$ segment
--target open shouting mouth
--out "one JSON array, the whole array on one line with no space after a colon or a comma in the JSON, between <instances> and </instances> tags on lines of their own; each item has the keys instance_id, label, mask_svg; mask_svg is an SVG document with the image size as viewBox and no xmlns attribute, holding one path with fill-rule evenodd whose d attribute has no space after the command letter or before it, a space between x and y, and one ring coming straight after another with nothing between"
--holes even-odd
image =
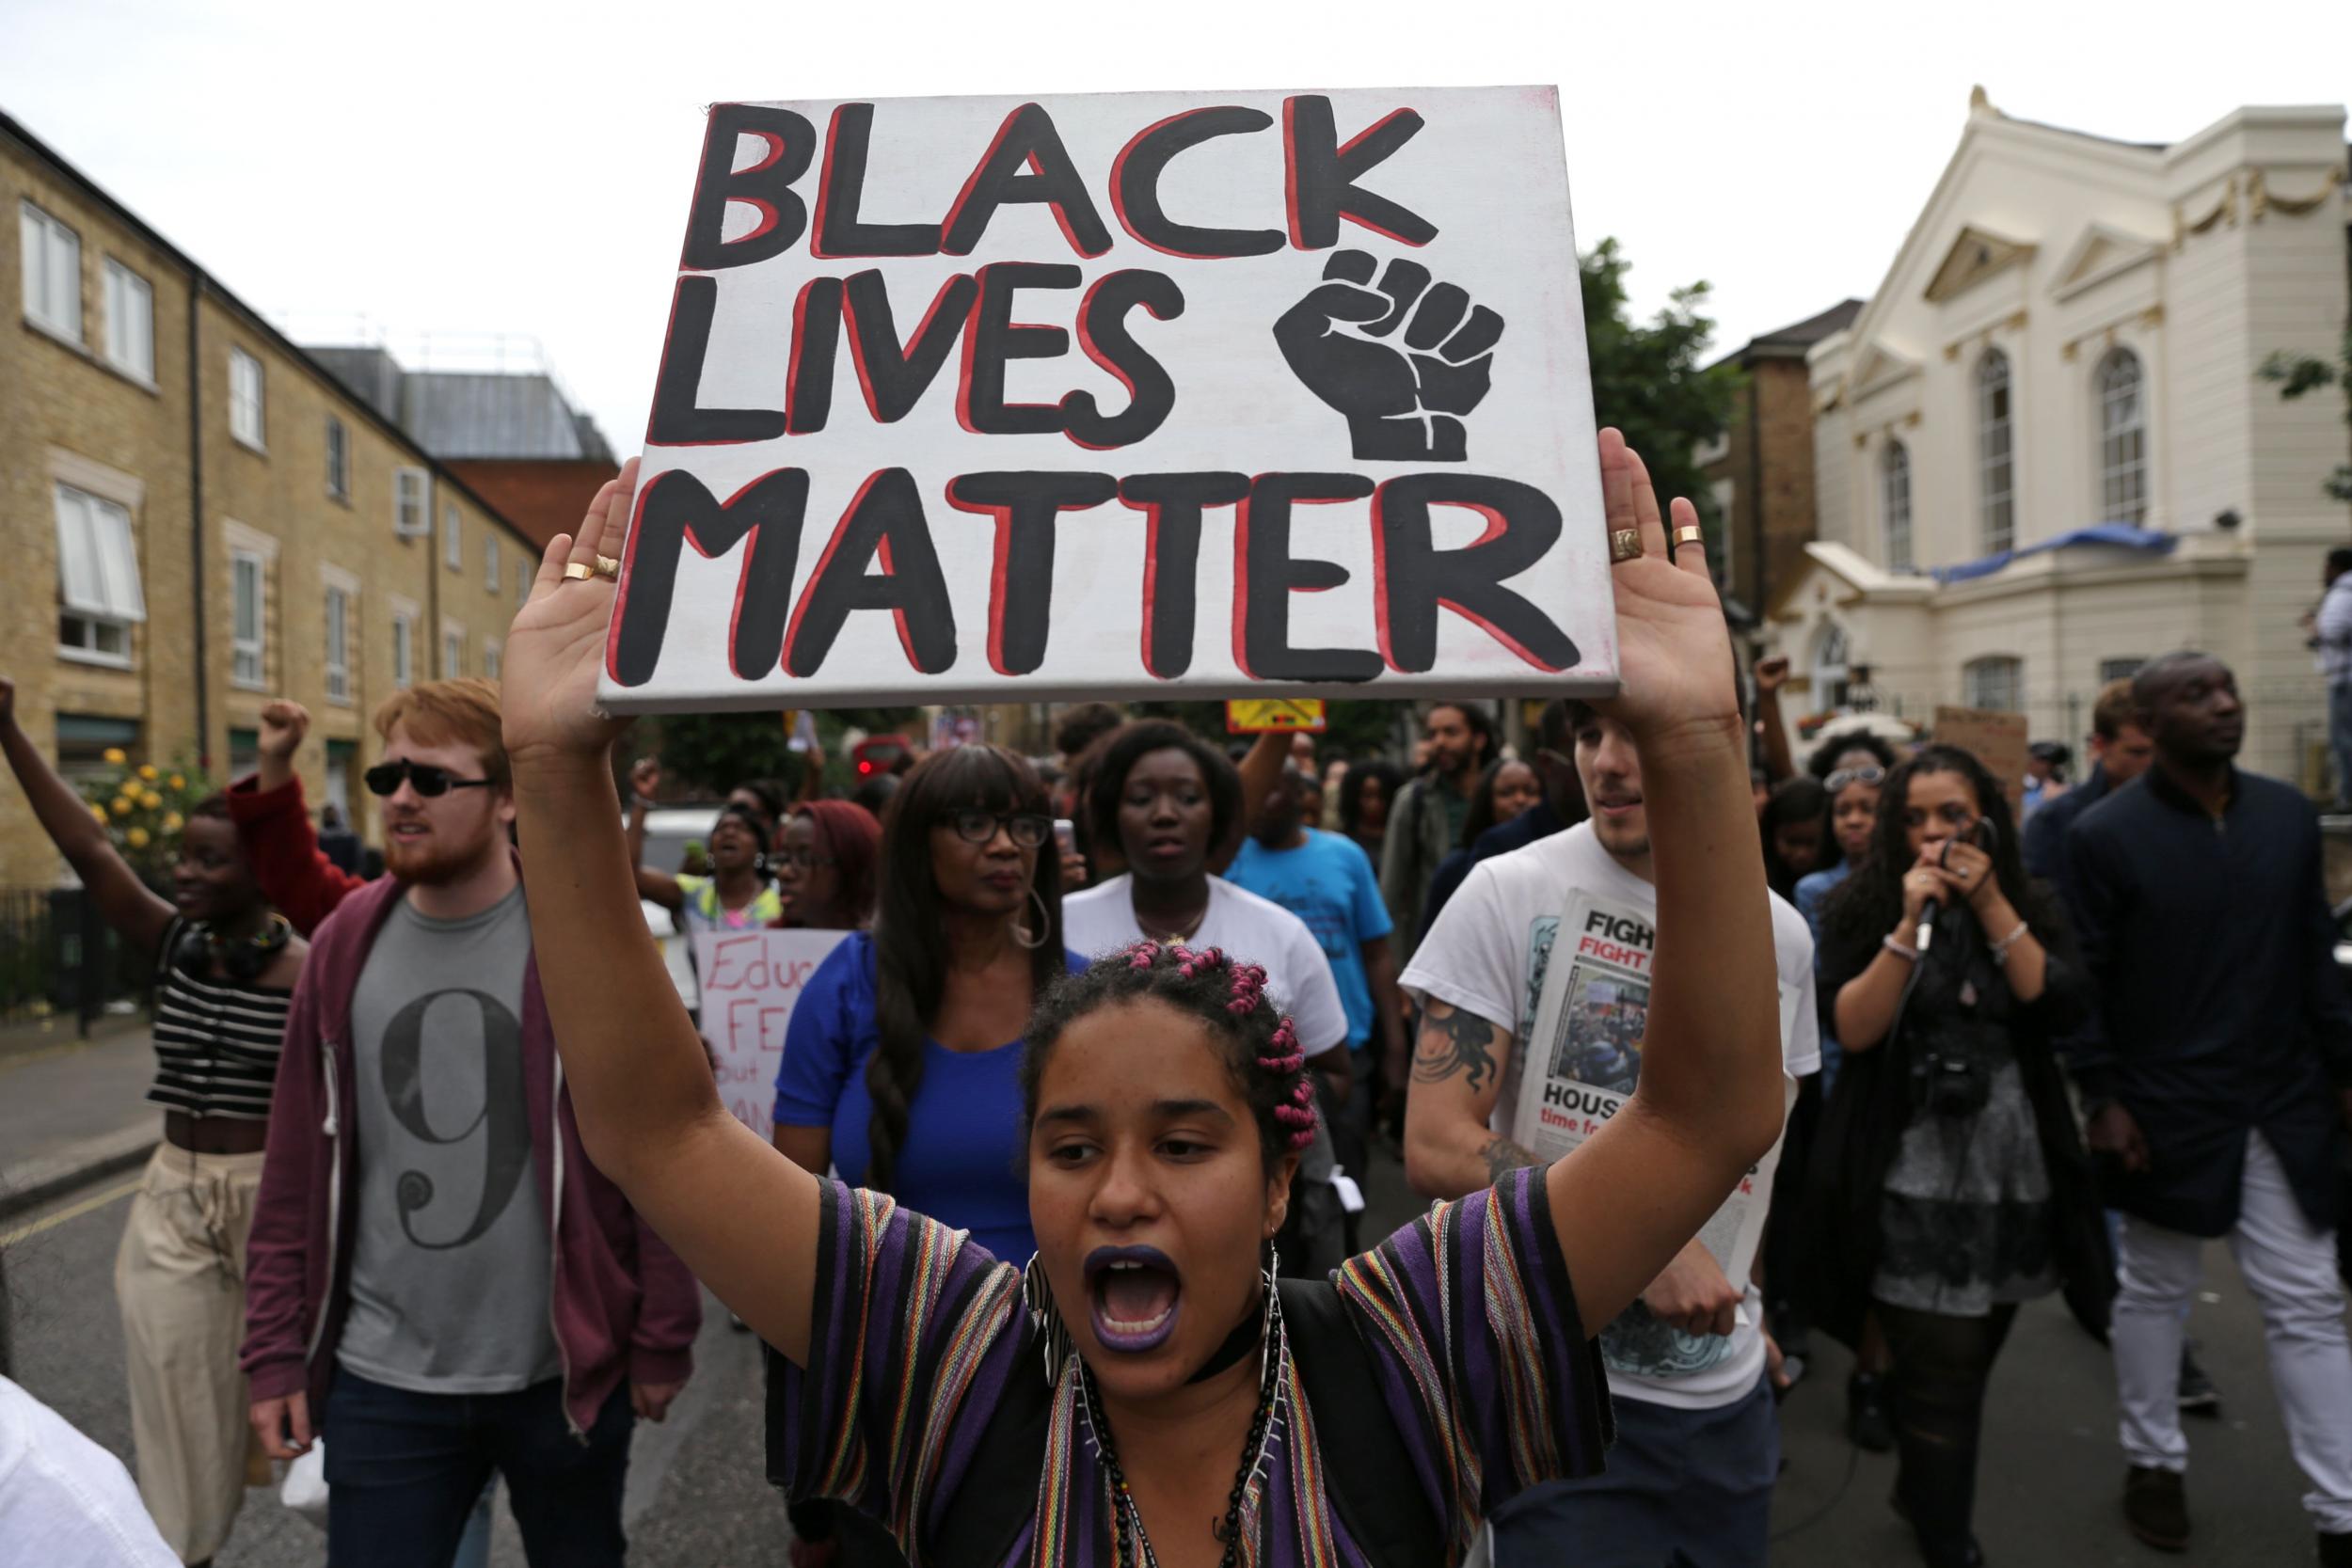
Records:
<instances>
[{"instance_id":1,"label":"open shouting mouth","mask_svg":"<svg viewBox=\"0 0 2352 1568\"><path fill-rule=\"evenodd\" d=\"M1181 1277L1173 1262L1155 1247L1135 1245L1097 1248L1088 1256L1084 1266L1094 1333L1107 1350L1135 1354L1152 1351L1167 1340L1175 1326L1181 1299Z\"/></svg>"}]
</instances>

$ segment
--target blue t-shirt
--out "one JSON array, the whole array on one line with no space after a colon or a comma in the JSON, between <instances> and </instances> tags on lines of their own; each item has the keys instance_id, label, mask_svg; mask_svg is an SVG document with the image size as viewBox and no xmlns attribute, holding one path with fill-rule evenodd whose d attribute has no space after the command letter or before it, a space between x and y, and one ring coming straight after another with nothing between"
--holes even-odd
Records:
<instances>
[{"instance_id":1,"label":"blue t-shirt","mask_svg":"<svg viewBox=\"0 0 2352 1568\"><path fill-rule=\"evenodd\" d=\"M1018 1040L986 1052L957 1052L926 1038L922 1079L909 1109L909 1124L891 1189L898 1200L952 1228L966 1228L993 1256L1020 1264L1035 1251L1020 1146L1021 1101L1018 1074L1024 1044ZM847 1183L863 1185L870 1163L869 1124L873 1107L864 1074L878 1044L873 942L869 933L856 932L837 945L806 982L787 1028L772 1117L778 1125L830 1128L833 1164ZM1084 969L1085 959L1067 954L1071 970Z\"/></svg>"},{"instance_id":2,"label":"blue t-shirt","mask_svg":"<svg viewBox=\"0 0 2352 1568\"><path fill-rule=\"evenodd\" d=\"M1225 874L1227 879L1295 913L1305 924L1326 957L1342 997L1351 1049L1363 1050L1372 1035L1376 1015L1359 944L1390 935L1392 926L1373 863L1359 845L1341 834L1309 829L1306 844L1289 850L1272 850L1249 837Z\"/></svg>"}]
</instances>

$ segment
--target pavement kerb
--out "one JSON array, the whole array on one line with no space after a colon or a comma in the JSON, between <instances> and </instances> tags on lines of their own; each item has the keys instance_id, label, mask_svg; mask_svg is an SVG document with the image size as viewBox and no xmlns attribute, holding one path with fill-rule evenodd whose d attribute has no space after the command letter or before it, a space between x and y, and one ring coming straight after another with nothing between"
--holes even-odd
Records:
<instances>
[{"instance_id":1,"label":"pavement kerb","mask_svg":"<svg viewBox=\"0 0 2352 1568\"><path fill-rule=\"evenodd\" d=\"M144 1164L160 1141L160 1128L151 1117L116 1132L87 1139L47 1154L0 1168L0 1220L10 1218L96 1180Z\"/></svg>"}]
</instances>

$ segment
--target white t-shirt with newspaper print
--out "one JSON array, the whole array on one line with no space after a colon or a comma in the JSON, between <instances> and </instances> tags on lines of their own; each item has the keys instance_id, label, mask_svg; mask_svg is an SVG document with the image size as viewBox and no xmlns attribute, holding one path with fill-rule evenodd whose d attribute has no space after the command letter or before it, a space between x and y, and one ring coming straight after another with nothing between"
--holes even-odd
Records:
<instances>
[{"instance_id":1,"label":"white t-shirt with newspaper print","mask_svg":"<svg viewBox=\"0 0 2352 1568\"><path fill-rule=\"evenodd\" d=\"M1655 924L1656 891L1602 848L1589 822L1477 864L1425 935L1399 983L1421 1005L1432 997L1492 1022L1508 1022L1516 1043L1529 1039L1564 908L1580 893ZM1747 1396L1764 1371L1761 1293L1748 1285L1744 1323L1728 1336L1692 1336L1650 1318L1638 1303L1601 1331L1601 1345L1613 1394L1678 1408L1717 1408ZM1812 940L1804 917L1778 896L1770 895L1780 993L1785 1069L1791 1079L1811 1075L1820 1067ZM1526 1052L1512 1050L1490 1125L1507 1137L1515 1122Z\"/></svg>"}]
</instances>

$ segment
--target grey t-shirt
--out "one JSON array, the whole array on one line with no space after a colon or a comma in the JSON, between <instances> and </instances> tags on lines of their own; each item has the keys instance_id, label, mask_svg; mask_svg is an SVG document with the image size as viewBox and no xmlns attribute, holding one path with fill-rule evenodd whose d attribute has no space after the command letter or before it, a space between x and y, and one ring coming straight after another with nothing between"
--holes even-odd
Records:
<instances>
[{"instance_id":1,"label":"grey t-shirt","mask_svg":"<svg viewBox=\"0 0 2352 1568\"><path fill-rule=\"evenodd\" d=\"M490 909L459 921L428 920L402 898L377 935L354 992L352 1018L357 1077L357 1187L349 1310L337 1355L341 1364L364 1378L413 1391L459 1394L513 1391L558 1374L561 1363L551 1321L552 1240L535 1179L518 1025L531 930L520 888Z\"/></svg>"}]
</instances>

